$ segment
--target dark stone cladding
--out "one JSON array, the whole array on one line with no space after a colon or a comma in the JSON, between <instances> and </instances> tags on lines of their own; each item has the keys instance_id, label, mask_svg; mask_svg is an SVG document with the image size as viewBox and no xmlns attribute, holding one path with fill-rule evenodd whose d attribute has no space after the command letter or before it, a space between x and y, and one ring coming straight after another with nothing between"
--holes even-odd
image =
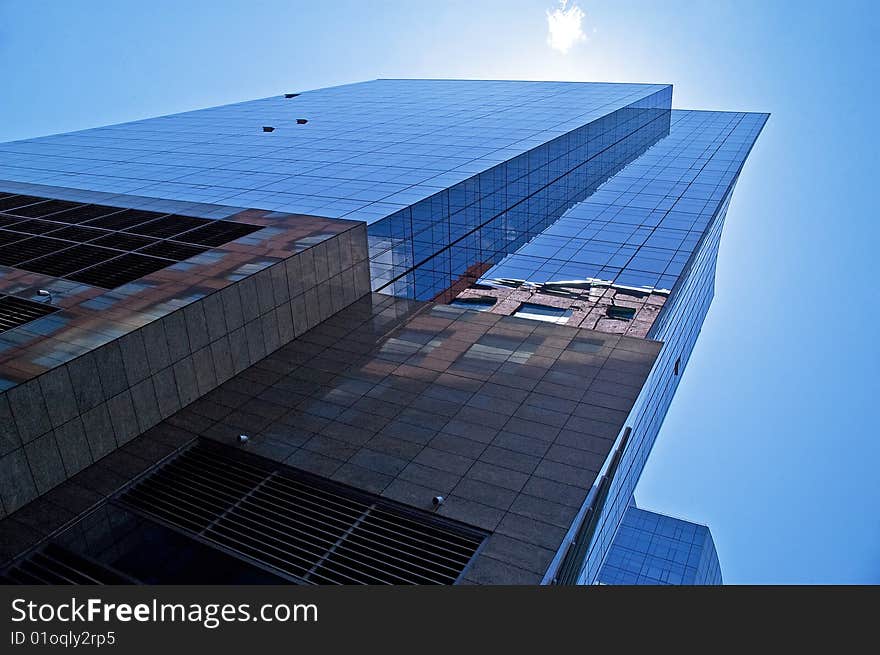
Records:
<instances>
[{"instance_id":1,"label":"dark stone cladding","mask_svg":"<svg viewBox=\"0 0 880 655\"><path fill-rule=\"evenodd\" d=\"M365 223L310 217L290 218L289 239L267 245L265 250L244 244L218 265L205 264L201 276L191 273L189 287L182 272L164 273L175 280L124 296L114 309L121 319L112 326L119 338L104 340L67 362L55 362L43 373L0 394L0 517L11 513L119 449L143 433L367 293L370 287ZM74 317L61 329L62 335L78 333L102 320L101 312L74 307L66 311ZM20 356L29 357L45 344L39 340ZM103 320L108 326L114 320L107 311Z\"/></svg>"},{"instance_id":2,"label":"dark stone cladding","mask_svg":"<svg viewBox=\"0 0 880 655\"><path fill-rule=\"evenodd\" d=\"M1 559L8 559L72 518L86 505L92 506L166 455L200 437L234 445L242 433L250 437L246 448L255 453L429 511L435 496L445 497L438 513L492 532L464 580L474 584L537 584L543 576L594 481L660 350L659 342L373 294L364 297L219 386L43 498L39 513L27 506L0 523ZM55 523L37 518L52 514L61 516Z\"/></svg>"}]
</instances>

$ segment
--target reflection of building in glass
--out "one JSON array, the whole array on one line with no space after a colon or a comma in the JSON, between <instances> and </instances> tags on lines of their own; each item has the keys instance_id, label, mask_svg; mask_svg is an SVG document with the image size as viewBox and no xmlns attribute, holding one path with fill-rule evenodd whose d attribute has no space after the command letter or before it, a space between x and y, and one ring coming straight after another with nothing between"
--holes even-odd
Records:
<instances>
[{"instance_id":1,"label":"reflection of building in glass","mask_svg":"<svg viewBox=\"0 0 880 655\"><path fill-rule=\"evenodd\" d=\"M734 186L767 114L672 110L669 85L429 80L376 80L0 145L0 299L0 360L0 545L9 576L31 580L38 561L94 559L135 580L173 579L123 567L148 536L181 553L195 540L202 558L216 548L244 562L235 580L414 581L441 580L482 583L592 583L607 555L710 305L720 234ZM455 542L455 565L397 558L411 520L415 531ZM106 522L100 553L75 537L92 531L77 520L97 504L88 526L114 515L126 521ZM249 504L267 484L254 470L282 480L277 515L265 516L267 503ZM231 488L215 490L210 471L228 468ZM357 519L334 518L337 491ZM297 508L304 495L322 499L306 517ZM3 307L28 309L27 316L6 317ZM67 522L78 529L45 541ZM179 505L195 493L197 510Z\"/></svg>"},{"instance_id":2,"label":"reflection of building in glass","mask_svg":"<svg viewBox=\"0 0 880 655\"><path fill-rule=\"evenodd\" d=\"M602 584L621 585L722 585L721 569L711 533L708 527L680 519L638 508L633 500L627 509L600 571L597 582Z\"/></svg>"}]
</instances>

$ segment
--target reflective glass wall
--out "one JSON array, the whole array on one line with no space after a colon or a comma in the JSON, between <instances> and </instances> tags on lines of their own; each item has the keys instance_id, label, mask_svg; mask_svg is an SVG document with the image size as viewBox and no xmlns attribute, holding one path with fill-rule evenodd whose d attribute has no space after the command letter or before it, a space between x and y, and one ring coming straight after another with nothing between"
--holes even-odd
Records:
<instances>
[{"instance_id":1,"label":"reflective glass wall","mask_svg":"<svg viewBox=\"0 0 880 655\"><path fill-rule=\"evenodd\" d=\"M736 150L744 135L751 144L750 125L763 121L762 115L673 110L669 133L584 200L571 207L560 219L496 265L483 276L487 281L496 278L519 279L537 283L594 279L629 287L672 290L717 211L720 202L745 155Z\"/></svg>"},{"instance_id":2,"label":"reflective glass wall","mask_svg":"<svg viewBox=\"0 0 880 655\"><path fill-rule=\"evenodd\" d=\"M722 585L721 568L710 531L706 526L639 508L631 500L598 576L597 583L612 585Z\"/></svg>"},{"instance_id":3,"label":"reflective glass wall","mask_svg":"<svg viewBox=\"0 0 880 655\"><path fill-rule=\"evenodd\" d=\"M673 120L671 135L608 183L608 187L661 188L650 184L652 180L663 182L676 197L667 213L676 212L676 218L694 226L707 225L694 253L685 265L648 337L665 342L660 355L626 422L633 430L613 480L581 571L580 582L588 584L594 582L638 481L697 338L714 293L715 265L725 216L736 179L750 150L767 119L767 115L717 112L685 112L684 121ZM621 191L616 199L637 199L641 193ZM660 194L649 194L660 200Z\"/></svg>"},{"instance_id":4,"label":"reflective glass wall","mask_svg":"<svg viewBox=\"0 0 880 655\"><path fill-rule=\"evenodd\" d=\"M70 133L0 144L0 189L10 182L108 194L103 202L131 202L132 198L156 199L362 220L369 224L375 288L419 299L434 297L462 275L483 269L557 219L567 205L583 196L667 130L672 89L670 85L458 80L379 80L302 92Z\"/></svg>"},{"instance_id":5,"label":"reflective glass wall","mask_svg":"<svg viewBox=\"0 0 880 655\"><path fill-rule=\"evenodd\" d=\"M478 174L369 226L372 277L374 289L423 300L437 298L451 287L463 288L508 254L520 248L560 218L572 205L589 196L604 182L669 132L671 86Z\"/></svg>"}]
</instances>

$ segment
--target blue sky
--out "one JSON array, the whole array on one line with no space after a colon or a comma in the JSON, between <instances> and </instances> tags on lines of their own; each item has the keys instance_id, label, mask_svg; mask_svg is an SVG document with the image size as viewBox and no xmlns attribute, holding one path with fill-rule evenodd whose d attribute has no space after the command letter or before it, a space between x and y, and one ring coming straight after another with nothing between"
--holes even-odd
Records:
<instances>
[{"instance_id":1,"label":"blue sky","mask_svg":"<svg viewBox=\"0 0 880 655\"><path fill-rule=\"evenodd\" d=\"M880 583L880 436L875 415L879 359L876 247L880 240L875 198L878 156L876 126L879 5L869 2L599 2L580 0L582 40L574 40L566 52L549 47L547 11L559 6L550 0L509 0L502 2L196 2L154 0L147 2L0 0L0 142L377 77L453 77L674 83L674 106L682 108L769 111L773 114L748 161L731 204L721 248L714 303L637 492L638 504L711 525L727 583Z\"/></svg>"}]
</instances>

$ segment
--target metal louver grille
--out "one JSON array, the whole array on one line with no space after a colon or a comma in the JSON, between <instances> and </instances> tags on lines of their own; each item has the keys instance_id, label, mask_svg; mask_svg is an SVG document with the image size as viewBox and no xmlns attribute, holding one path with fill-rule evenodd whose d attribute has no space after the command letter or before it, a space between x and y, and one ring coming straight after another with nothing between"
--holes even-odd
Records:
<instances>
[{"instance_id":1,"label":"metal louver grille","mask_svg":"<svg viewBox=\"0 0 880 655\"><path fill-rule=\"evenodd\" d=\"M14 328L57 311L57 308L50 305L10 296L0 296L0 332Z\"/></svg>"},{"instance_id":2,"label":"metal louver grille","mask_svg":"<svg viewBox=\"0 0 880 655\"><path fill-rule=\"evenodd\" d=\"M191 533L208 542L271 567L308 584L451 584L457 581L487 535L481 531L324 480L266 460L212 444L201 443L173 459L118 498L124 506Z\"/></svg>"},{"instance_id":3,"label":"metal louver grille","mask_svg":"<svg viewBox=\"0 0 880 655\"><path fill-rule=\"evenodd\" d=\"M0 584L25 585L95 585L130 584L134 581L123 575L85 557L74 553L56 544L50 543L43 548L33 553L0 575Z\"/></svg>"}]
</instances>

